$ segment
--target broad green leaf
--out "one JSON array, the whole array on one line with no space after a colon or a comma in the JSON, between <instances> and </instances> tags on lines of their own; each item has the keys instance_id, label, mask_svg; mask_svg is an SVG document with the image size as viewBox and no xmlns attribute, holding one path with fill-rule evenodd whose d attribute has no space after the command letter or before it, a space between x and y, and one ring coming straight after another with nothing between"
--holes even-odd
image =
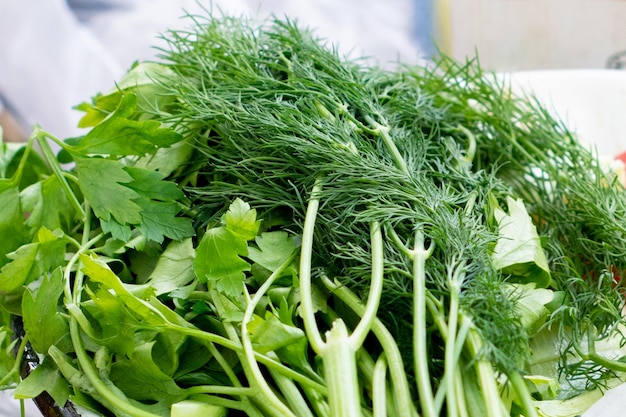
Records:
<instances>
[{"instance_id":1,"label":"broad green leaf","mask_svg":"<svg viewBox=\"0 0 626 417\"><path fill-rule=\"evenodd\" d=\"M64 282L61 269L57 268L52 274L42 276L41 285L35 289L27 288L22 298L22 309L24 328L29 337L29 341L37 352L46 352L54 344L62 350L71 347L71 342L67 339L69 332L68 322L59 313L58 303L64 288Z\"/></svg>"},{"instance_id":2,"label":"broad green leaf","mask_svg":"<svg viewBox=\"0 0 626 417\"><path fill-rule=\"evenodd\" d=\"M127 184L128 187L135 190L139 194L150 199L165 201L173 201L178 200L184 197L183 193L174 182L168 181L164 181L164 174L146 169L134 167L125 167L125 171L131 175L132 181Z\"/></svg>"},{"instance_id":3,"label":"broad green leaf","mask_svg":"<svg viewBox=\"0 0 626 417\"><path fill-rule=\"evenodd\" d=\"M13 367L15 363L15 357L14 350L19 340L14 337L14 334L9 327L8 323L0 327L0 379L7 377L7 380L4 381L4 385L0 385L0 388L4 388L8 387L14 383L19 381L19 374L15 372L12 378L7 376L13 371Z\"/></svg>"},{"instance_id":4,"label":"broad green leaf","mask_svg":"<svg viewBox=\"0 0 626 417\"><path fill-rule=\"evenodd\" d=\"M118 161L100 158L89 158L75 156L76 169L79 185L85 198L90 204L96 216L106 221L112 218L121 225L130 224L139 224L141 220L141 207L131 200L138 198L139 194L126 185L134 180L131 175L124 170L124 166Z\"/></svg>"},{"instance_id":5,"label":"broad green leaf","mask_svg":"<svg viewBox=\"0 0 626 417\"><path fill-rule=\"evenodd\" d=\"M248 257L255 262L270 271L274 272L284 263L289 259L297 248L297 244L294 238L289 236L289 234L283 231L275 231L263 233L255 238L257 247L249 246L249 253Z\"/></svg>"},{"instance_id":6,"label":"broad green leaf","mask_svg":"<svg viewBox=\"0 0 626 417\"><path fill-rule=\"evenodd\" d=\"M270 312L268 311L263 319L259 316L254 316L253 320L249 322L247 328L251 336L251 340L256 351L262 353L271 352L298 342L306 338L304 331L297 327L284 324Z\"/></svg>"},{"instance_id":7,"label":"broad green leaf","mask_svg":"<svg viewBox=\"0 0 626 417\"><path fill-rule=\"evenodd\" d=\"M156 295L167 293L182 287L192 281L195 277L193 266L195 254L192 240L188 238L182 241L174 241L169 244L160 256L154 269L149 278L148 283L155 289Z\"/></svg>"},{"instance_id":8,"label":"broad green leaf","mask_svg":"<svg viewBox=\"0 0 626 417\"><path fill-rule=\"evenodd\" d=\"M549 289L541 288L536 288L533 282L528 284L509 284L504 287L505 290L509 288L515 301L515 307L519 315L520 321L531 336L542 326L550 314L550 310L546 306L554 300L555 296L555 292Z\"/></svg>"},{"instance_id":9,"label":"broad green leaf","mask_svg":"<svg viewBox=\"0 0 626 417\"><path fill-rule=\"evenodd\" d=\"M167 148L159 148L155 154L146 156L139 159L135 165L137 167L157 171L167 176L180 169L188 162L194 151L194 147L190 139L185 139Z\"/></svg>"},{"instance_id":10,"label":"broad green leaf","mask_svg":"<svg viewBox=\"0 0 626 417\"><path fill-rule=\"evenodd\" d=\"M160 122L150 120L140 121L129 119L135 112L137 104L137 98L135 94L124 94L115 112L110 115L88 132L78 143L73 146L73 152L85 154L101 154L115 156L143 155L153 153L160 147L166 147L181 140L181 135L169 128L162 128Z\"/></svg>"},{"instance_id":11,"label":"broad green leaf","mask_svg":"<svg viewBox=\"0 0 626 417\"><path fill-rule=\"evenodd\" d=\"M194 268L196 276L203 282L211 281L215 283L217 290L227 295L236 296L242 293L245 276L244 272L250 271L250 264L240 257L248 254L247 240L241 236L223 227L218 227L207 230L196 250L196 257L194 261Z\"/></svg>"},{"instance_id":12,"label":"broad green leaf","mask_svg":"<svg viewBox=\"0 0 626 417\"><path fill-rule=\"evenodd\" d=\"M42 227L39 232L37 237L39 241L21 246L15 251L7 255L11 261L3 266L0 272L0 293L7 294L20 291L22 286L31 282L37 279L45 273L51 271L55 268L63 265L64 261L66 242L54 233Z\"/></svg>"},{"instance_id":13,"label":"broad green leaf","mask_svg":"<svg viewBox=\"0 0 626 417\"><path fill-rule=\"evenodd\" d=\"M32 274L33 269L36 267L35 262L38 253L39 243L30 243L22 246L15 251L7 255L12 261L4 265L0 271L0 294L9 294L17 292L27 281Z\"/></svg>"},{"instance_id":14,"label":"broad green leaf","mask_svg":"<svg viewBox=\"0 0 626 417\"><path fill-rule=\"evenodd\" d=\"M91 301L82 303L82 307L89 315L91 324L94 332L89 332L90 338L100 345L105 346L113 352L117 354L128 355L132 353L135 347L135 334L138 330L143 327L140 319L123 303L121 299L114 294L110 292L109 288L103 286L91 294Z\"/></svg>"},{"instance_id":15,"label":"broad green leaf","mask_svg":"<svg viewBox=\"0 0 626 417\"><path fill-rule=\"evenodd\" d=\"M257 236L261 222L256 219L256 209L251 209L249 204L238 198L231 203L227 212L222 217L222 221L228 230L239 235L247 241L253 239Z\"/></svg>"},{"instance_id":16,"label":"broad green leaf","mask_svg":"<svg viewBox=\"0 0 626 417\"><path fill-rule=\"evenodd\" d=\"M71 391L68 383L63 376L50 357L45 357L43 361L22 381L19 383L14 392L15 399L25 399L34 398L46 391L54 400L58 404L65 404L69 398Z\"/></svg>"},{"instance_id":17,"label":"broad green leaf","mask_svg":"<svg viewBox=\"0 0 626 417\"><path fill-rule=\"evenodd\" d=\"M50 176L44 180L36 183L23 190L20 194L22 205L22 210L29 214L25 221L25 223L29 230L35 231L42 227L45 227L51 230L57 229L68 230L70 222L74 214L74 210L70 204L66 194L56 176Z\"/></svg>"},{"instance_id":18,"label":"broad green leaf","mask_svg":"<svg viewBox=\"0 0 626 417\"><path fill-rule=\"evenodd\" d=\"M113 113L118 106L123 95L122 91L116 91L107 95L99 94L93 97L91 103L84 102L74 107L77 110L82 111L86 114L79 120L78 127L83 128L87 128L96 126Z\"/></svg>"},{"instance_id":19,"label":"broad green leaf","mask_svg":"<svg viewBox=\"0 0 626 417\"><path fill-rule=\"evenodd\" d=\"M141 216L142 220L140 228L145 237L150 240L160 243L167 237L176 240L181 240L185 238L193 236L196 232L193 228L191 218L175 216L179 210L178 205L174 202L165 202L153 201L146 198L141 198L136 200L137 204L142 208Z\"/></svg>"},{"instance_id":20,"label":"broad green leaf","mask_svg":"<svg viewBox=\"0 0 626 417\"><path fill-rule=\"evenodd\" d=\"M161 90L154 82L154 77L173 77L173 72L167 66L156 63L148 62L143 62L137 64L132 68L117 82L114 90L106 94L98 94L93 98L91 103L82 103L75 108L86 113L79 122L79 127L91 127L96 125L103 120L117 108L123 95L131 92L137 95L138 108L141 108L144 103L151 108L156 104L161 106L176 99L174 96L163 94ZM139 111L135 118L141 118L141 112Z\"/></svg>"},{"instance_id":21,"label":"broad green leaf","mask_svg":"<svg viewBox=\"0 0 626 417\"><path fill-rule=\"evenodd\" d=\"M126 395L136 400L161 401L176 402L183 399L185 394L184 390L179 387L172 378L163 372L155 363L152 354L154 342L140 344L131 355L125 358L120 358L113 363L111 367L110 378L116 386L123 390Z\"/></svg>"},{"instance_id":22,"label":"broad green leaf","mask_svg":"<svg viewBox=\"0 0 626 417\"><path fill-rule=\"evenodd\" d=\"M98 259L83 254L80 258L83 264L83 272L92 280L102 284L113 291L116 297L135 314L148 322L155 323L162 323L162 319L149 306L146 301L153 293L153 289L148 285L140 285L124 284L119 278L105 263ZM134 290L132 293L130 289Z\"/></svg>"},{"instance_id":23,"label":"broad green leaf","mask_svg":"<svg viewBox=\"0 0 626 417\"><path fill-rule=\"evenodd\" d=\"M0 179L0 266L5 264L10 260L5 256L9 253L14 251L29 240L27 232L24 226L24 218L20 207L19 190L8 180Z\"/></svg>"},{"instance_id":24,"label":"broad green leaf","mask_svg":"<svg viewBox=\"0 0 626 417\"><path fill-rule=\"evenodd\" d=\"M513 279L526 283L533 282L539 287L548 287L551 281L549 267L536 228L531 219L522 200L508 197L507 200L509 215L499 208L494 209L494 213L499 229L499 237L492 256L494 267L506 274L511 275Z\"/></svg>"},{"instance_id":25,"label":"broad green leaf","mask_svg":"<svg viewBox=\"0 0 626 417\"><path fill-rule=\"evenodd\" d=\"M124 243L128 242L132 236L132 231L131 227L127 224L121 224L111 217L108 221L106 220L100 219L100 222L103 232L111 234L113 238Z\"/></svg>"}]
</instances>

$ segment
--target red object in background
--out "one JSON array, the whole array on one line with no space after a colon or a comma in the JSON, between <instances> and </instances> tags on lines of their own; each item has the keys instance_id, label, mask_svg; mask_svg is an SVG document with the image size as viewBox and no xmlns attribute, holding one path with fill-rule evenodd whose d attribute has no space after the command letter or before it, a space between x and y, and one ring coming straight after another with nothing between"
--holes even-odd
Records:
<instances>
[{"instance_id":1,"label":"red object in background","mask_svg":"<svg viewBox=\"0 0 626 417\"><path fill-rule=\"evenodd\" d=\"M619 154L614 158L617 160L619 160L625 164L626 164L626 151L623 152Z\"/></svg>"}]
</instances>

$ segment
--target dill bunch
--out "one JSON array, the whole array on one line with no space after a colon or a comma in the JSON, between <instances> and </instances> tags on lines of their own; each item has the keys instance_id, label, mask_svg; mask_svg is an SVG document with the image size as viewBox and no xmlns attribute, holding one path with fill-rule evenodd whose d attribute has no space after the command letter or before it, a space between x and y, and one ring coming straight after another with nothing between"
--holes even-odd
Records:
<instances>
[{"instance_id":1,"label":"dill bunch","mask_svg":"<svg viewBox=\"0 0 626 417\"><path fill-rule=\"evenodd\" d=\"M532 96L515 96L505 80L483 72L477 62L459 63L443 56L433 68L405 68L401 76L403 81L430 98L437 107L445 108L448 114L438 125L442 135L463 146L468 136L457 128L461 125L471 132L475 143L474 170L489 169L510 188L513 193L522 197L545 243L544 248L551 263L552 287L564 295L564 301L553 313L546 327L555 327L563 340L569 341L563 357L562 372L577 378L585 377L576 373L580 366L570 362L587 346L610 337L623 324L624 290L622 272L626 266L626 206L625 191L616 174L603 167L596 152L582 144L573 132L549 112ZM620 371L624 368L617 363L606 363L607 368ZM403 111L405 119L411 116L411 111ZM583 354L582 364L590 359ZM404 96L399 96L401 100L412 101Z\"/></svg>"},{"instance_id":2,"label":"dill bunch","mask_svg":"<svg viewBox=\"0 0 626 417\"><path fill-rule=\"evenodd\" d=\"M215 208L238 196L269 213L287 209L291 229L300 230L307 202L316 180L321 183L320 207L315 250L316 263L331 276L361 295L367 294L367 272L371 267L368 223L381 222L407 245L417 229L422 229L435 250L426 272L429 289L438 303L447 304L449 270L462 258L467 265L460 291L488 297L490 308L468 301L464 306L481 321L491 355L502 369L516 368L528 356L526 336L514 311L514 304L494 282L502 283L504 278L494 270L489 256L497 235L486 221L489 195L504 199L507 189L488 170L470 170L465 151L441 135L439 125L448 118L448 110L438 107L427 93L410 103L391 98L403 94L409 85L395 80L387 72L341 59L335 51L292 22L275 20L258 27L232 18L203 21L191 32L173 32L168 36L170 50L162 56L179 77L161 86L177 99L177 105L168 109L168 121L196 138L199 152L206 162L199 186L189 190L206 221L217 216ZM402 341L411 331L411 263L391 241L385 245L385 287L379 315ZM504 333L513 343L499 343ZM436 372L436 359L430 363ZM409 355L411 348L400 348Z\"/></svg>"}]
</instances>

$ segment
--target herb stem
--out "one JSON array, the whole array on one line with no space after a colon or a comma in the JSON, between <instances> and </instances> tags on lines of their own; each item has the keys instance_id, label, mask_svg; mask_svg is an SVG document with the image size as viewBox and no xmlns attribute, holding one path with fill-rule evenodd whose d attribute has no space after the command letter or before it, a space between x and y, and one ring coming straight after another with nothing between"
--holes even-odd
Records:
<instances>
[{"instance_id":1,"label":"herb stem","mask_svg":"<svg viewBox=\"0 0 626 417\"><path fill-rule=\"evenodd\" d=\"M35 127L36 131L36 138L42 152L51 169L59 181L69 200L70 204L79 215L81 219L86 219L86 213L69 185L57 160L53 153L51 148L46 139L49 138L59 143L58 139L46 132Z\"/></svg>"},{"instance_id":2,"label":"herb stem","mask_svg":"<svg viewBox=\"0 0 626 417\"><path fill-rule=\"evenodd\" d=\"M386 379L387 365L385 357L383 352L377 360L374 366L372 386L373 417L387 417L387 407L386 398L387 394L386 385Z\"/></svg>"},{"instance_id":3,"label":"herb stem","mask_svg":"<svg viewBox=\"0 0 626 417\"><path fill-rule=\"evenodd\" d=\"M533 404L533 400L527 387L526 382L520 372L515 371L507 375L509 379L516 394L519 401L521 401L521 405L523 409L523 415L526 417L538 417L538 414L536 408Z\"/></svg>"},{"instance_id":4,"label":"herb stem","mask_svg":"<svg viewBox=\"0 0 626 417\"><path fill-rule=\"evenodd\" d=\"M426 283L425 262L432 254L434 250L433 244L426 248L423 230L419 229L415 231L414 246L412 253L414 281L413 290L413 344L414 370L416 377L417 390L424 417L435 417L436 415L433 398L433 392L430 377L427 344L426 311L426 294L427 290Z\"/></svg>"},{"instance_id":5,"label":"herb stem","mask_svg":"<svg viewBox=\"0 0 626 417\"><path fill-rule=\"evenodd\" d=\"M309 408L305 406L304 408L300 407L295 411L299 414L294 414L273 392L262 373L254 356L254 351L247 327L251 319L255 309L259 302L274 282L293 261L297 255L295 251L291 256L276 269L265 281L251 299L246 287L243 288L246 301L246 308L242 319L241 328L241 339L245 361L248 365L243 368L250 371L248 377L251 384L254 383L256 388L263 398L263 403L271 413L278 417L283 416L299 416L306 417L311 415ZM302 402L296 401L295 405L300 406ZM290 387L283 386L285 389ZM288 393L292 392L289 388Z\"/></svg>"},{"instance_id":6,"label":"herb stem","mask_svg":"<svg viewBox=\"0 0 626 417\"><path fill-rule=\"evenodd\" d=\"M401 353L394 337L385 326L380 319L376 318L372 325L372 331L377 338L385 355L390 376L394 389L394 400L399 410L407 410L408 415L416 416L417 413L413 404ZM362 315L365 308L359 299L350 289L345 286L333 283L327 276L322 275L321 279L326 288L327 288L353 311L358 315Z\"/></svg>"}]
</instances>

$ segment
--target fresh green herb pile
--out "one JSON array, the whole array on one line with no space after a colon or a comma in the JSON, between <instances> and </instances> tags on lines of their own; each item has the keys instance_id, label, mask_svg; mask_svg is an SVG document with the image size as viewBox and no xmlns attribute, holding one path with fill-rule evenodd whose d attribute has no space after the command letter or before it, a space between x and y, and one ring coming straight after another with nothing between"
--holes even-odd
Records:
<instances>
[{"instance_id":1,"label":"fresh green herb pile","mask_svg":"<svg viewBox=\"0 0 626 417\"><path fill-rule=\"evenodd\" d=\"M626 268L626 193L614 174L602 171L596 156L530 97L515 97L498 77L483 72L477 62L459 63L442 56L429 67L378 68L347 60L291 20L274 20L258 23L241 18L189 16L191 29L167 32L159 62L138 63L112 91L80 105L85 136L62 140L37 127L25 145L2 144L0 159L0 304L3 308L1 386L16 387L17 398L32 398L46 390L59 405L71 401L83 415L146 416L467 416L578 416L626 371L622 348L623 272ZM27 345L39 355L40 365L22 380L19 367ZM25 334L14 334L21 321Z\"/></svg>"}]
</instances>

